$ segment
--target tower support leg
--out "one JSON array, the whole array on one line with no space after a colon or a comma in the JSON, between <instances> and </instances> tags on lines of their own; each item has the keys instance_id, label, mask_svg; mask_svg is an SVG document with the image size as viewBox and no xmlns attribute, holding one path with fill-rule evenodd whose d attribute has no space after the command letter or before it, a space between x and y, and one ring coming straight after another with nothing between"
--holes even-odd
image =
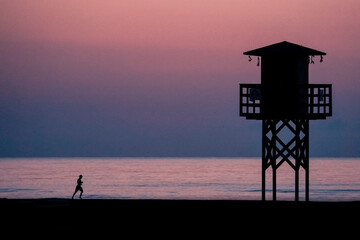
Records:
<instances>
[{"instance_id":1,"label":"tower support leg","mask_svg":"<svg viewBox=\"0 0 360 240\"><path fill-rule=\"evenodd\" d=\"M267 162L265 154L266 154L265 145L266 143L263 142L265 141L264 137L262 137L263 141L262 139L262 201L265 201L266 199L266 168ZM266 134L266 120L263 120L262 123L262 136L265 136Z\"/></svg>"},{"instance_id":2,"label":"tower support leg","mask_svg":"<svg viewBox=\"0 0 360 240\"><path fill-rule=\"evenodd\" d=\"M305 199L308 203L309 199L309 160L309 120L305 120L304 123L305 132L306 132L304 139L304 143L305 151L304 149L305 154L304 158L305 174Z\"/></svg>"},{"instance_id":3,"label":"tower support leg","mask_svg":"<svg viewBox=\"0 0 360 240\"><path fill-rule=\"evenodd\" d=\"M272 175L273 179L273 201L276 201L277 196L276 195L277 190L276 183L276 165L275 165L272 167L273 171Z\"/></svg>"},{"instance_id":4,"label":"tower support leg","mask_svg":"<svg viewBox=\"0 0 360 240\"><path fill-rule=\"evenodd\" d=\"M265 201L266 199L266 169L264 169L264 164L262 164L262 200Z\"/></svg>"},{"instance_id":5,"label":"tower support leg","mask_svg":"<svg viewBox=\"0 0 360 240\"><path fill-rule=\"evenodd\" d=\"M299 201L299 173L301 166L305 171L305 200L309 201L309 119L264 119L262 123L262 200L265 200L266 184L266 171L271 165L272 169L272 177L273 199L275 202L277 198L276 193L277 186L276 185L276 170L280 167L282 163L287 162L292 167L295 172L295 201ZM288 130L282 135L281 133L284 129Z\"/></svg>"},{"instance_id":6,"label":"tower support leg","mask_svg":"<svg viewBox=\"0 0 360 240\"><path fill-rule=\"evenodd\" d=\"M299 201L299 169L296 169L295 172L295 201Z\"/></svg>"}]
</instances>

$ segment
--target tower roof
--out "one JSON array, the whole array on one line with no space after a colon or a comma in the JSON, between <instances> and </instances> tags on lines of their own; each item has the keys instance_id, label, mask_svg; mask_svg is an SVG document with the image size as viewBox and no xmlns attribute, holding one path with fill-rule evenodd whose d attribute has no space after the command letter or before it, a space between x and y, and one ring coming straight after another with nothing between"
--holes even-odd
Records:
<instances>
[{"instance_id":1,"label":"tower roof","mask_svg":"<svg viewBox=\"0 0 360 240\"><path fill-rule=\"evenodd\" d=\"M326 55L326 53L299 45L285 41L277 43L271 45L256 49L242 53L245 55L259 56L270 55L284 54L299 55Z\"/></svg>"}]
</instances>

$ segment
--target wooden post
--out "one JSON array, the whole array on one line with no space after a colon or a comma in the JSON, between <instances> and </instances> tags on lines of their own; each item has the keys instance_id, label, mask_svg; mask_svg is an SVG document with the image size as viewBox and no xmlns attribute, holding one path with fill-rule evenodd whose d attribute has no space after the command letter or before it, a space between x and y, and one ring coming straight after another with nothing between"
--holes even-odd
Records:
<instances>
[{"instance_id":1,"label":"wooden post","mask_svg":"<svg viewBox=\"0 0 360 240\"><path fill-rule=\"evenodd\" d=\"M296 148L295 157L296 155L295 164L295 201L299 201L299 171L301 159L301 152L300 154L301 148L300 134L301 130L301 120L297 120L295 121L296 123L295 129L296 133L295 135L296 141Z\"/></svg>"},{"instance_id":2,"label":"wooden post","mask_svg":"<svg viewBox=\"0 0 360 240\"><path fill-rule=\"evenodd\" d=\"M267 164L266 157L266 152L265 148L266 142L265 144L266 132L266 120L263 120L262 123L262 201L265 201L266 199L266 162Z\"/></svg>"},{"instance_id":3,"label":"wooden post","mask_svg":"<svg viewBox=\"0 0 360 240\"><path fill-rule=\"evenodd\" d=\"M273 171L273 201L276 201L277 197L276 194L277 190L276 185L276 160L272 167Z\"/></svg>"},{"instance_id":4,"label":"wooden post","mask_svg":"<svg viewBox=\"0 0 360 240\"><path fill-rule=\"evenodd\" d=\"M305 120L304 126L305 130L304 129L306 136L304 137L305 139L305 156L304 160L305 172L305 195L306 195L305 199L308 203L309 199L309 161L309 120Z\"/></svg>"}]
</instances>

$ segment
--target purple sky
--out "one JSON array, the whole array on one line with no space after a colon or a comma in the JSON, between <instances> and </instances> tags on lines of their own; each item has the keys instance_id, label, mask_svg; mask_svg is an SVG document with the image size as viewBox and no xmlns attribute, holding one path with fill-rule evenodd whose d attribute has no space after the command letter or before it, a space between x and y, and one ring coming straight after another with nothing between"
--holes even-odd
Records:
<instances>
[{"instance_id":1,"label":"purple sky","mask_svg":"<svg viewBox=\"0 0 360 240\"><path fill-rule=\"evenodd\" d=\"M243 52L285 40L326 52L324 62L310 66L310 83L333 83L333 116L325 121L312 121L310 125L310 156L345 157L360 156L360 67L360 27L360 2L356 0L293 0L264 1L206 0L149 0L47 1L43 0L25 1L2 0L0 15L0 156L223 156L244 157L261 155L261 121L248 121L238 116L238 83L260 83L260 70L254 62L249 63Z\"/></svg>"}]
</instances>

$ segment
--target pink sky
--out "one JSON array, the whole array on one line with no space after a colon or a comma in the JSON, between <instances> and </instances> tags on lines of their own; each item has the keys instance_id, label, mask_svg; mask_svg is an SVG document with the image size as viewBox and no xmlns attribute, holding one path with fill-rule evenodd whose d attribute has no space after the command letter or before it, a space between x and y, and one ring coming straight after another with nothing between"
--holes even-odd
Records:
<instances>
[{"instance_id":1,"label":"pink sky","mask_svg":"<svg viewBox=\"0 0 360 240\"><path fill-rule=\"evenodd\" d=\"M359 36L358 26L360 3L356 0L294 0L265 0L261 1L247 0L154 0L150 1L146 0L58 0L48 1L44 0L22 1L2 0L0 24L3 39L35 41L46 41L67 44L72 44L126 47L155 47L200 48L237 49L251 45L256 46L286 39L319 47L324 46L342 50L347 49L344 43L355 45ZM324 40L330 41L327 45Z\"/></svg>"},{"instance_id":2,"label":"pink sky","mask_svg":"<svg viewBox=\"0 0 360 240\"><path fill-rule=\"evenodd\" d=\"M113 0L96 1L92 0L58 0L48 1L44 0L22 1L2 0L0 12L1 41L53 43L60 46L85 47L96 47L113 51L125 50L135 52L128 60L134 67L143 66L152 69L156 63L162 66L167 63L169 68L185 68L195 64L197 68L213 67L234 68L248 68L242 61L242 51L277 42L286 40L325 51L329 54L329 60L354 62L358 59L360 32L358 25L359 21L360 3L356 0L295 0L265 0L261 1L245 0L141 0L127 0L123 1ZM218 56L227 58L225 63L214 59ZM159 56L153 55L151 51L157 51ZM136 51L143 52L142 56Z\"/></svg>"},{"instance_id":3,"label":"pink sky","mask_svg":"<svg viewBox=\"0 0 360 240\"><path fill-rule=\"evenodd\" d=\"M355 80L351 74L359 60L359 48L360 31L358 25L360 21L360 2L356 0L296 0L266 0L262 1L244 0L240 1L236 0L129 0L125 1L111 0L100 1L88 0L66 1L62 0L6 1L1 2L0 17L1 40L18 42L28 44L34 42L38 43L53 44L60 48L83 48L89 47L111 52L120 52L125 56L122 60L128 70L156 73L162 71L174 73L188 71L210 71L215 70L233 72L241 77L249 71L253 75L260 71L255 68L250 68L242 54L243 51L285 40L290 41L324 51L328 53L326 68L338 68L336 79L329 79L334 83L340 76L345 87ZM105 53L100 56L81 63L116 71L119 67L119 59L113 59ZM317 74L317 68L321 68L320 72L327 77L321 66L315 68L313 74ZM356 85L356 89L360 91L360 87ZM347 66L338 66L343 63Z\"/></svg>"},{"instance_id":4,"label":"pink sky","mask_svg":"<svg viewBox=\"0 0 360 240\"><path fill-rule=\"evenodd\" d=\"M242 52L285 40L326 52L324 63L310 66L310 83L334 83L334 97L335 119L354 127L360 119L360 110L357 106L360 92L359 76L360 48L360 1L356 0L170 0L26 0L1 0L0 17L0 63L2 98L21 96L24 101L44 102L55 101L83 104L90 102L103 111L113 112L114 101L123 107L118 110L132 121L149 118L153 124L161 123L172 127L177 126L177 121L191 124L212 118L211 128L223 121L230 125L242 120L232 118L232 114L237 117L237 83L260 82L260 69L248 61ZM351 135L353 131L350 127L346 136L356 143L353 148L360 148L359 137ZM161 117L154 115L155 110Z\"/></svg>"}]
</instances>

